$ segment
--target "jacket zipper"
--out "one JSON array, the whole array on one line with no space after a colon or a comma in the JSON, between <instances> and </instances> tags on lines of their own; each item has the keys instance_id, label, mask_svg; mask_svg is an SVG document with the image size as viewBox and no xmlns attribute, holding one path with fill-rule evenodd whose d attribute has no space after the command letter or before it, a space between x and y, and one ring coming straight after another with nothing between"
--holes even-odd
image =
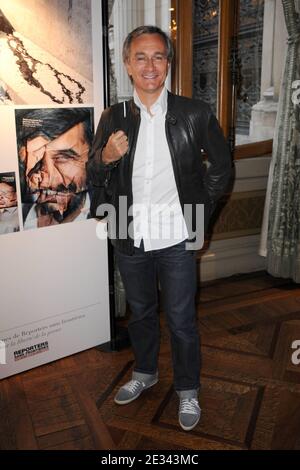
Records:
<instances>
[{"instance_id":1,"label":"jacket zipper","mask_svg":"<svg viewBox=\"0 0 300 470\"><path fill-rule=\"evenodd\" d=\"M133 200L132 191L132 179L133 167L134 157L136 149L137 142L141 119L139 115L137 118L137 122L134 131L133 141L132 148L130 151L129 173L130 188L132 198L131 196L132 201Z\"/></svg>"},{"instance_id":2,"label":"jacket zipper","mask_svg":"<svg viewBox=\"0 0 300 470\"><path fill-rule=\"evenodd\" d=\"M136 149L137 142L141 119L139 114L139 116L135 119L137 119L135 126L134 132L133 136L132 147L130 151L129 172L129 190L130 192L129 197L130 197L128 210L131 205L132 207L133 201L132 179L134 157ZM133 239L129 238L128 240L132 250L133 250L133 247L134 243ZM128 218L128 213L127 216L127 220L129 223Z\"/></svg>"},{"instance_id":3,"label":"jacket zipper","mask_svg":"<svg viewBox=\"0 0 300 470\"><path fill-rule=\"evenodd\" d=\"M178 168L174 152L170 137L168 123L166 118L165 124L165 128L167 141L170 152L172 163L174 174L178 192L180 204L183 212L183 210L182 193L180 181L178 176L179 172L178 173Z\"/></svg>"}]
</instances>

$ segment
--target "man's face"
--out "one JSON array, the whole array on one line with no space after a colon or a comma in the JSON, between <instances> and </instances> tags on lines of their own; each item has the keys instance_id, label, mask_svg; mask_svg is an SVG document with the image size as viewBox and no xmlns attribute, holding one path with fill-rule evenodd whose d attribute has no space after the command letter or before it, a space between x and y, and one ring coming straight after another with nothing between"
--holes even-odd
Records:
<instances>
[{"instance_id":1,"label":"man's face","mask_svg":"<svg viewBox=\"0 0 300 470\"><path fill-rule=\"evenodd\" d=\"M27 185L30 191L36 194L37 198L36 203L44 206L49 214L57 211L62 215L68 208L70 203L76 194L86 190L86 172L85 165L88 158L89 146L85 139L83 123L79 123L67 131L51 141L42 136L38 136L27 142L26 148L21 149L21 157L24 161L26 170L25 173Z\"/></svg>"},{"instance_id":2,"label":"man's face","mask_svg":"<svg viewBox=\"0 0 300 470\"><path fill-rule=\"evenodd\" d=\"M125 64L128 73L132 78L136 90L140 98L150 94L155 98L158 97L164 85L168 72L169 64L167 58L165 42L159 34L144 34L132 40L128 59Z\"/></svg>"},{"instance_id":3,"label":"man's face","mask_svg":"<svg viewBox=\"0 0 300 470\"><path fill-rule=\"evenodd\" d=\"M13 187L6 183L0 183L0 209L3 209L15 206L17 205L17 196L15 191Z\"/></svg>"}]
</instances>

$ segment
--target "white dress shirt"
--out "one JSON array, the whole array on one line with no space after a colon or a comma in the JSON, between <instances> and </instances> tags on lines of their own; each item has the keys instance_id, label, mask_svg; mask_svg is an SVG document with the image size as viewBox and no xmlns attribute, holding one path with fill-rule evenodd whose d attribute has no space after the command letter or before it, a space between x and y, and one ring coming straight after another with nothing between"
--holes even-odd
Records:
<instances>
[{"instance_id":1,"label":"white dress shirt","mask_svg":"<svg viewBox=\"0 0 300 470\"><path fill-rule=\"evenodd\" d=\"M167 141L165 129L165 120L167 109L167 90L165 86L158 99L151 107L150 114L140 100L136 91L134 91L134 101L140 109L141 121L134 160L132 180L133 196L133 227L134 245L139 248L142 238L145 251L161 249L172 246L188 238L188 232L180 204L169 147Z\"/></svg>"},{"instance_id":2,"label":"white dress shirt","mask_svg":"<svg viewBox=\"0 0 300 470\"><path fill-rule=\"evenodd\" d=\"M4 234L11 233L19 231L19 224L18 207L14 206L15 207L4 208L6 209L0 209L0 234Z\"/></svg>"}]
</instances>

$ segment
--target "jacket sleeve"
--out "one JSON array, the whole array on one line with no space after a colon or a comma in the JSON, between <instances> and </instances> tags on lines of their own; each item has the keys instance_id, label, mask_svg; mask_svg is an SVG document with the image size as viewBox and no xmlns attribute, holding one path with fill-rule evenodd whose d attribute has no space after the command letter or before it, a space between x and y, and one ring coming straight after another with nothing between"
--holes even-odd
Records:
<instances>
[{"instance_id":1,"label":"jacket sleeve","mask_svg":"<svg viewBox=\"0 0 300 470\"><path fill-rule=\"evenodd\" d=\"M232 175L232 165L231 156L228 145L225 140L223 133L215 116L210 112L208 115L207 125L203 133L203 146L208 158L208 166L204 181L205 187L213 204L225 193Z\"/></svg>"},{"instance_id":2,"label":"jacket sleeve","mask_svg":"<svg viewBox=\"0 0 300 470\"><path fill-rule=\"evenodd\" d=\"M89 155L88 161L86 166L88 179L92 186L97 187L106 186L108 181L110 180L111 172L118 164L120 161L108 164L104 164L102 160L102 151L106 144L112 132L111 117L111 111L108 107L102 114L96 132Z\"/></svg>"}]
</instances>

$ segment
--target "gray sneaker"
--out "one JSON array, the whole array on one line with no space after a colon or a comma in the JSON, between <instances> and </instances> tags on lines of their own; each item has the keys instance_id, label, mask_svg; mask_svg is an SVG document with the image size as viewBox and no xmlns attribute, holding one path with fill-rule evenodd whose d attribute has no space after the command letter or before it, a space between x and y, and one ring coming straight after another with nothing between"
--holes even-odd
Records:
<instances>
[{"instance_id":1,"label":"gray sneaker","mask_svg":"<svg viewBox=\"0 0 300 470\"><path fill-rule=\"evenodd\" d=\"M147 374L142 374L137 372L133 372L132 379L120 388L116 395L114 399L115 403L122 405L128 404L138 398L144 390L148 389L154 385L158 382L158 374L151 375Z\"/></svg>"},{"instance_id":2,"label":"gray sneaker","mask_svg":"<svg viewBox=\"0 0 300 470\"><path fill-rule=\"evenodd\" d=\"M181 391L177 392L179 396L180 400L179 409L179 421L180 425L185 431L189 431L193 429L198 423L200 419L201 415L201 410L198 401L197 394L197 390L190 390L186 391Z\"/></svg>"}]
</instances>

